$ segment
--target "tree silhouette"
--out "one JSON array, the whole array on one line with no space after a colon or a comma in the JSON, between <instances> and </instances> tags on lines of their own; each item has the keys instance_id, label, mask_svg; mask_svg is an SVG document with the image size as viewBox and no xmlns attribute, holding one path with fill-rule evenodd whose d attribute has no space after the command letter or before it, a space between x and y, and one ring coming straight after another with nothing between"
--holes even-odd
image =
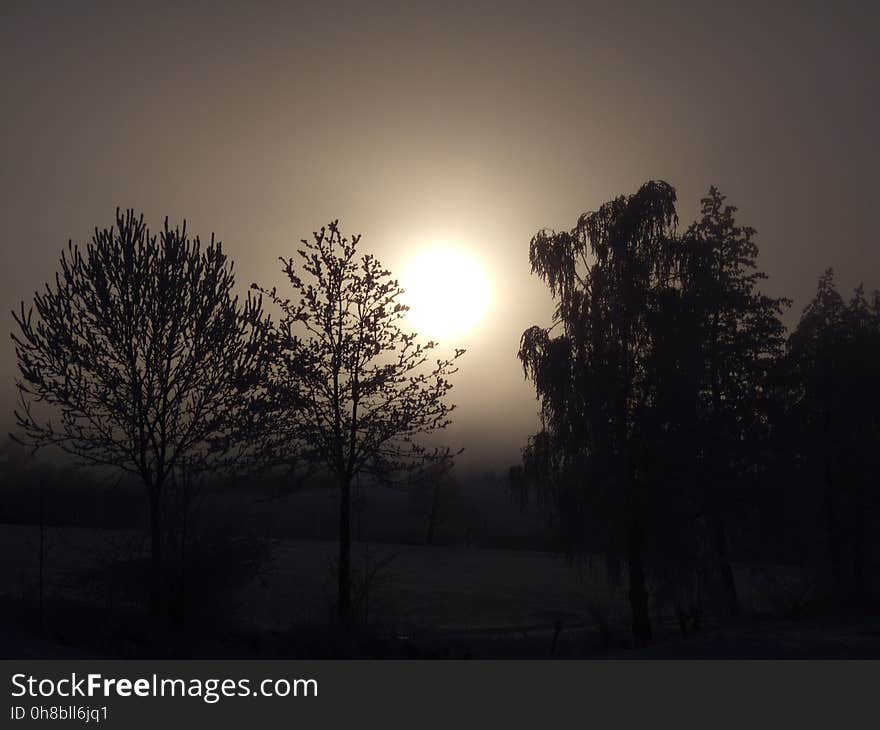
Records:
<instances>
[{"instance_id":1,"label":"tree silhouette","mask_svg":"<svg viewBox=\"0 0 880 730\"><path fill-rule=\"evenodd\" d=\"M313 234L313 240L303 239L298 258L281 259L284 272L295 292L293 299L255 286L283 312L273 337L274 360L267 378L267 412L273 413L270 440L279 452L295 443L303 461L328 471L338 484L340 500L339 519L338 615L343 625L349 624L351 607L351 514L352 480L359 473L386 480L450 456L448 450L432 450L419 443L417 438L446 427L453 407L445 401L451 385L447 377L456 372L455 362L465 351L458 349L451 358L428 361L436 342L419 343L416 335L401 328L408 307L397 301L403 290L372 255L358 255L359 236L344 238L336 220Z\"/></svg>"},{"instance_id":2,"label":"tree silhouette","mask_svg":"<svg viewBox=\"0 0 880 730\"><path fill-rule=\"evenodd\" d=\"M738 226L735 220L736 207L725 204L725 197L713 186L701 201L701 218L689 227L683 237L682 294L689 341L677 340L679 349L693 354L681 373L694 390L695 398L686 401L698 410L688 437L688 449L698 467L696 475L703 486L702 509L708 518L730 614L739 614L740 606L728 553L726 530L716 487L734 482L756 467L766 422L766 378L783 351L785 329L779 317L791 300L769 297L758 290L759 283L768 277L757 268L758 249L753 228ZM681 401L676 406L680 419L685 413Z\"/></svg>"},{"instance_id":3,"label":"tree silhouette","mask_svg":"<svg viewBox=\"0 0 880 730\"><path fill-rule=\"evenodd\" d=\"M805 308L796 328L789 339L783 369L788 411L781 425L788 432L791 461L803 470L802 478L810 480L813 474L820 475L823 497L826 540L831 586L840 601L860 601L867 598L868 584L870 502L880 462L880 421L880 375L876 366L880 357L880 293L875 291L869 301L860 285L847 304L835 287L833 271L829 269L820 279L815 297Z\"/></svg>"},{"instance_id":4,"label":"tree silhouette","mask_svg":"<svg viewBox=\"0 0 880 730\"><path fill-rule=\"evenodd\" d=\"M634 195L620 197L581 217L572 232L541 232L531 241L531 269L545 280L557 302L554 325L548 329L533 327L523 334L519 356L527 376L534 381L541 405L543 430L528 441L521 467L511 477L525 487L538 486L556 502L556 517L571 553L600 549L626 556L634 637L641 642L651 637L644 573L654 563L659 575L690 583L689 573L703 569L696 563L706 529L712 542L729 613L738 614L739 603L729 555L720 486L732 486L758 470L768 427L767 378L782 352L784 329L779 316L789 300L767 297L757 289L765 275L757 269L754 230L736 225L735 210L713 186L702 202L701 218L681 236L676 235L675 191L663 182L649 182Z\"/></svg>"},{"instance_id":5,"label":"tree silhouette","mask_svg":"<svg viewBox=\"0 0 880 730\"><path fill-rule=\"evenodd\" d=\"M572 232L540 232L531 240L530 253L531 270L545 280L557 302L552 328L531 327L523 333L519 354L526 376L533 380L541 406L543 431L531 439L524 453L523 479L552 490L568 531L578 540L589 533L585 520L594 528L603 521L607 526L606 549L623 552L627 562L633 637L640 643L652 638L645 570L645 544L649 518L647 485L644 476L645 423L651 389L651 374L648 364L653 348L652 314L677 274L675 190L664 182L648 182L634 195L622 196L581 217Z\"/></svg>"},{"instance_id":6,"label":"tree silhouette","mask_svg":"<svg viewBox=\"0 0 880 730\"><path fill-rule=\"evenodd\" d=\"M117 209L115 227L97 230L85 248L69 241L53 283L34 295L33 306L13 313L19 331L12 334L18 360L20 405L14 414L20 430L16 438L35 448L54 446L86 464L112 467L134 475L143 483L149 499L151 562L150 606L154 617L163 612L162 526L161 519L164 490L178 466L203 469L233 457L242 441L248 399L262 366L268 321L263 317L260 299L249 296L242 304L234 294L233 267L213 235L208 246L188 237L186 227L170 229L167 218L162 231L156 236L131 209L123 214Z\"/></svg>"}]
</instances>

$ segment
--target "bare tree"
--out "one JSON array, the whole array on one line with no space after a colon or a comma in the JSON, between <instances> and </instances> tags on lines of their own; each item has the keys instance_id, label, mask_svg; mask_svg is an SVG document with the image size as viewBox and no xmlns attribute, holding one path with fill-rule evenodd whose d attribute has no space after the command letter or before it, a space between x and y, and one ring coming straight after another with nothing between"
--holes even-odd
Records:
<instances>
[{"instance_id":1,"label":"bare tree","mask_svg":"<svg viewBox=\"0 0 880 730\"><path fill-rule=\"evenodd\" d=\"M197 237L191 240L184 228L169 228L167 217L162 231L156 236L131 209L123 214L117 209L115 227L95 231L91 242L83 248L69 241L53 283L34 295L33 306L13 313L19 331L13 335L20 374L17 383L21 402L15 413L20 441L36 448L54 446L86 464L112 467L134 475L142 481L149 498L151 557L151 612L158 617L163 610L162 533L160 519L164 488L175 469L184 462L206 468L234 456L247 418L248 397L257 382L255 374L261 371L269 322L263 315L260 298L249 296L242 304L234 294L233 266L214 237L204 248Z\"/></svg>"},{"instance_id":2,"label":"bare tree","mask_svg":"<svg viewBox=\"0 0 880 730\"><path fill-rule=\"evenodd\" d=\"M456 361L465 351L457 348L451 358L428 361L436 342L419 343L416 335L401 328L408 307L397 301L403 290L372 255L358 255L359 236L344 238L336 220L303 242L297 258L281 259L284 272L296 294L291 299L255 286L283 312L273 339L274 359L268 379L268 412L275 411L270 438L278 444L297 444L303 461L330 472L340 491L338 583L338 615L343 625L349 624L351 607L351 520L352 480L359 473L390 481L450 456L448 450L427 448L418 438L446 427L454 406L445 402Z\"/></svg>"}]
</instances>

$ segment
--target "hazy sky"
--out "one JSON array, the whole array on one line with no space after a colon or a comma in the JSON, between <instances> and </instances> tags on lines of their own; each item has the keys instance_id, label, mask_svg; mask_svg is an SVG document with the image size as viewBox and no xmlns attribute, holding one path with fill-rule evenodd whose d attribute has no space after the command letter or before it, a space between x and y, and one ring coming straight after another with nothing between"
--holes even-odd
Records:
<instances>
[{"instance_id":1,"label":"hazy sky","mask_svg":"<svg viewBox=\"0 0 880 730\"><path fill-rule=\"evenodd\" d=\"M277 256L291 254L298 240L337 216L345 231L363 233L362 245L396 271L420 248L442 239L470 248L489 273L494 294L486 319L461 344L469 348L453 395L461 410L449 440L468 448L466 463L508 466L536 424L534 396L515 359L519 335L530 324L547 322L551 305L543 287L528 274L528 239L541 227L570 228L581 213L652 178L665 179L678 189L682 224L691 221L704 190L715 183L740 210L740 221L756 227L770 293L791 295L799 312L824 267L835 266L841 286L880 286L880 250L875 226L880 74L876 60L880 15L877 3L609 3L297 2L50 3L1 1L0 6L0 76L2 83L0 202L3 224L0 302L7 313L53 275L67 238L85 241L94 227L111 225L116 206L135 207L157 228L166 214L206 237L214 230L236 262L239 285L281 283ZM6 337L0 347L0 407L9 415L13 401L14 349Z\"/></svg>"}]
</instances>

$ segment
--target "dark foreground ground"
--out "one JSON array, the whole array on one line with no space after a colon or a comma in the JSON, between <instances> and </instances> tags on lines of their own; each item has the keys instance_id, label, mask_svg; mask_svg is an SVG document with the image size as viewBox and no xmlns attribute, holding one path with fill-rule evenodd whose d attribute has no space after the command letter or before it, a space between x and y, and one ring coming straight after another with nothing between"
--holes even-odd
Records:
<instances>
[{"instance_id":1,"label":"dark foreground ground","mask_svg":"<svg viewBox=\"0 0 880 730\"><path fill-rule=\"evenodd\" d=\"M183 627L156 632L144 618L137 586L142 585L144 565L139 532L54 527L44 534L43 617L32 559L39 534L33 527L8 525L0 528L0 563L3 569L0 603L0 656L5 658L162 657L197 658L327 658L347 656L385 658L880 658L880 617L863 614L842 616L813 608L803 599L811 584L793 568L736 566L746 617L735 622L707 617L700 630L683 639L671 606L663 603L661 586L656 587L656 639L649 647L633 648L629 639L624 586L610 583L599 561L575 569L549 551L361 543L355 546L355 598L362 629L345 638L332 628L334 543L325 540L279 539L255 547L248 541L230 542L223 556L214 555L192 582L191 611Z\"/></svg>"}]
</instances>

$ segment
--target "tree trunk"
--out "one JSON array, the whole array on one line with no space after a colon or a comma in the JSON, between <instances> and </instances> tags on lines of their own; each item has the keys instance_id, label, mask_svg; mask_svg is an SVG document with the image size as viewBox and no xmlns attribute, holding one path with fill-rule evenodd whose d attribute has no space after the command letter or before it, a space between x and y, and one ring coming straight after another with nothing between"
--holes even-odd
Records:
<instances>
[{"instance_id":1,"label":"tree trunk","mask_svg":"<svg viewBox=\"0 0 880 730\"><path fill-rule=\"evenodd\" d=\"M863 475L858 475L859 482L856 488L856 507L854 531L853 560L853 580L854 598L858 606L862 608L867 605L870 595L870 586L868 580L868 554L866 549L868 530L866 489Z\"/></svg>"},{"instance_id":2,"label":"tree trunk","mask_svg":"<svg viewBox=\"0 0 880 730\"><path fill-rule=\"evenodd\" d=\"M627 520L627 550L629 591L628 591L632 620L632 634L637 645L642 646L651 640L652 634L643 561L643 535L640 522L635 515L630 515Z\"/></svg>"},{"instance_id":3,"label":"tree trunk","mask_svg":"<svg viewBox=\"0 0 880 730\"><path fill-rule=\"evenodd\" d=\"M836 601L843 601L846 592L842 568L842 554L838 527L837 496L833 476L831 445L831 409L826 405L823 416L823 473L828 553L830 568L832 587Z\"/></svg>"},{"instance_id":4,"label":"tree trunk","mask_svg":"<svg viewBox=\"0 0 880 730\"><path fill-rule=\"evenodd\" d=\"M160 487L157 483L149 486L150 494L150 526L151 548L151 575L150 612L153 619L157 620L161 618L163 608L162 591L162 551L160 521Z\"/></svg>"},{"instance_id":5,"label":"tree trunk","mask_svg":"<svg viewBox=\"0 0 880 730\"><path fill-rule=\"evenodd\" d=\"M189 605L189 577L187 561L187 544L189 528L189 518L190 496L189 492L190 482L185 468L181 468L179 484L176 480L175 472L172 472L173 484L173 490L179 497L181 514L181 524L178 545L178 556L177 583L172 614L173 627L180 630L185 628L188 621Z\"/></svg>"},{"instance_id":6,"label":"tree trunk","mask_svg":"<svg viewBox=\"0 0 880 730\"><path fill-rule=\"evenodd\" d=\"M738 617L741 612L735 577L729 557L725 527L717 505L713 505L713 513L712 517L713 527L713 535L720 576L727 601L728 613L733 617Z\"/></svg>"},{"instance_id":7,"label":"tree trunk","mask_svg":"<svg viewBox=\"0 0 880 730\"><path fill-rule=\"evenodd\" d=\"M338 617L341 624L345 627L349 626L351 621L351 585L350 581L351 549L351 483L349 478L341 476L340 481L339 557L338 564Z\"/></svg>"},{"instance_id":8,"label":"tree trunk","mask_svg":"<svg viewBox=\"0 0 880 730\"><path fill-rule=\"evenodd\" d=\"M39 634L43 636L45 625L44 594L45 554L45 483L45 476L39 475L39 583L38 587L39 595L38 618Z\"/></svg>"}]
</instances>

